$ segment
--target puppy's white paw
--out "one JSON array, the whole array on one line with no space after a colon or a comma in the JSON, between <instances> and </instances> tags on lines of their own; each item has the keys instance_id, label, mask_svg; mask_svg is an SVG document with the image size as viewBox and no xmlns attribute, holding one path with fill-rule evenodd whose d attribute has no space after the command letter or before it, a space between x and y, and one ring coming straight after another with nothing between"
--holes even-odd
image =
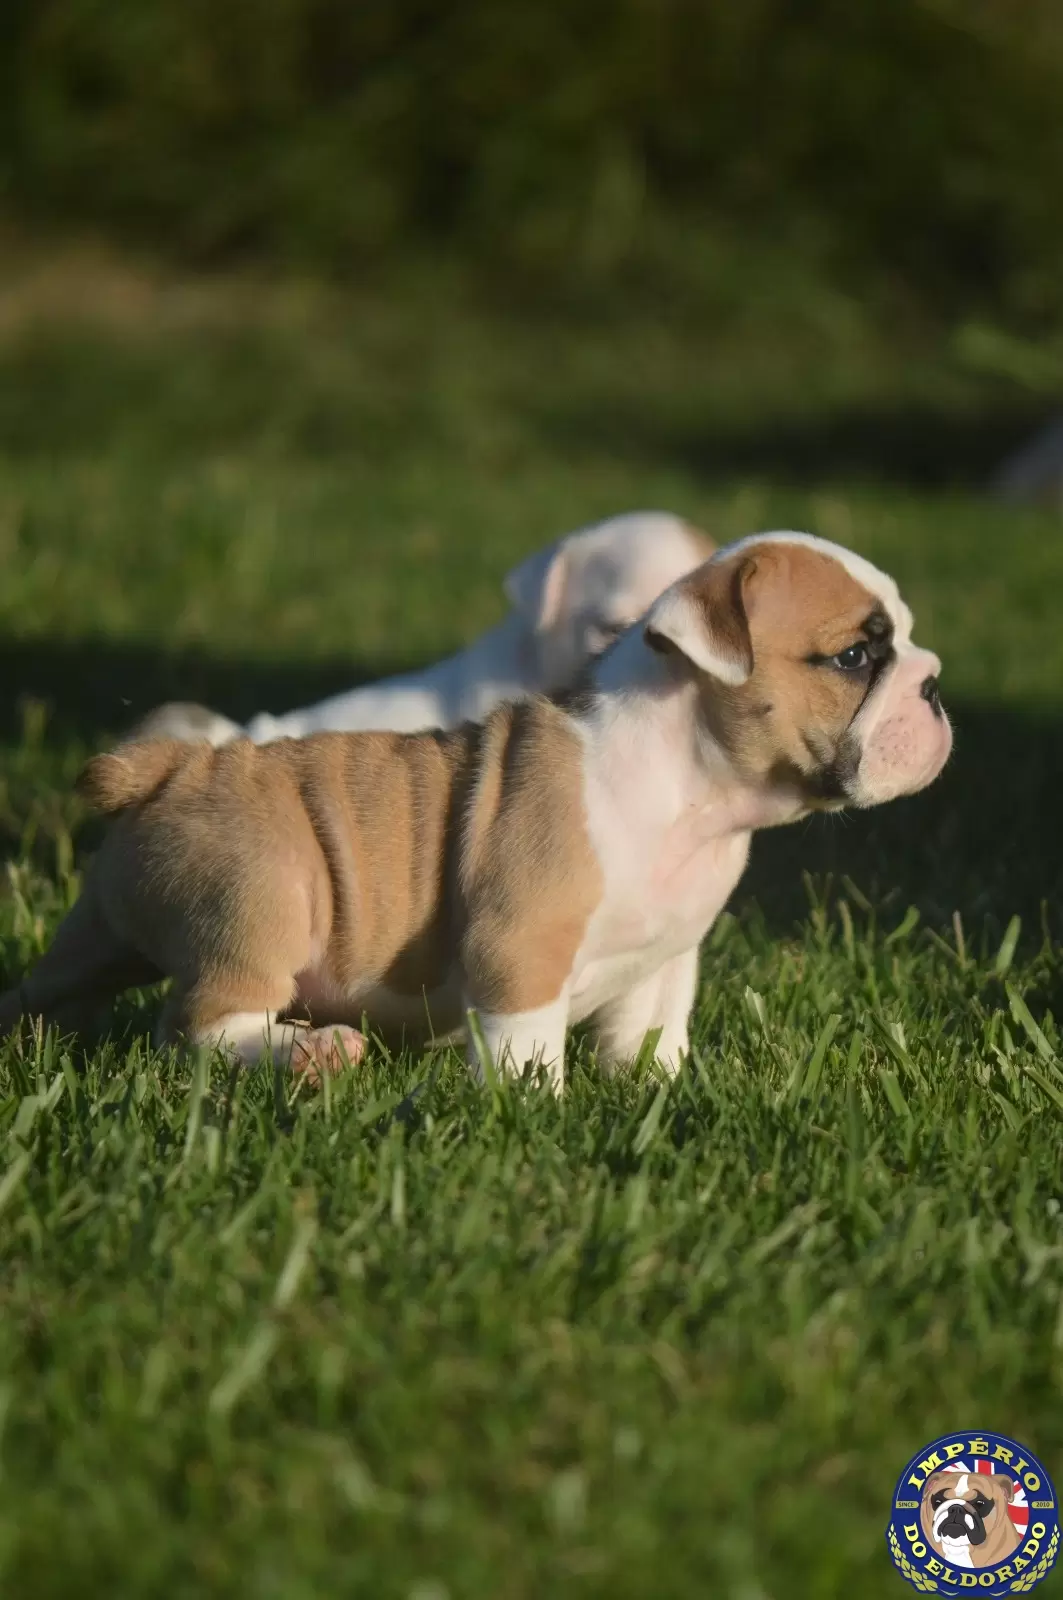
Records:
<instances>
[{"instance_id":1,"label":"puppy's white paw","mask_svg":"<svg viewBox=\"0 0 1063 1600\"><path fill-rule=\"evenodd\" d=\"M319 1083L323 1073L338 1073L349 1063L354 1064L362 1060L366 1047L366 1039L360 1031L344 1025L302 1031L293 1045L291 1063L293 1072L303 1075L312 1083Z\"/></svg>"}]
</instances>

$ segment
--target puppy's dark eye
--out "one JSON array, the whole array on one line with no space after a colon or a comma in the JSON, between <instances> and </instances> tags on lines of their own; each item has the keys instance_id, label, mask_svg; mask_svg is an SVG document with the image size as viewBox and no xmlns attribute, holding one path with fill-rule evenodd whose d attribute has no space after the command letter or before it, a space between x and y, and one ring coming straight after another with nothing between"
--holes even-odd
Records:
<instances>
[{"instance_id":1,"label":"puppy's dark eye","mask_svg":"<svg viewBox=\"0 0 1063 1600\"><path fill-rule=\"evenodd\" d=\"M932 1495L930 1503L932 1508L936 1510L943 1502L945 1498L945 1490L939 1490Z\"/></svg>"},{"instance_id":2,"label":"puppy's dark eye","mask_svg":"<svg viewBox=\"0 0 1063 1600\"><path fill-rule=\"evenodd\" d=\"M867 643L859 642L852 645L830 658L830 664L845 672L854 672L859 671L867 667L870 661L870 653Z\"/></svg>"},{"instance_id":3,"label":"puppy's dark eye","mask_svg":"<svg viewBox=\"0 0 1063 1600\"><path fill-rule=\"evenodd\" d=\"M987 1497L979 1491L974 1497L971 1503L976 1511L983 1517L992 1509L993 1502Z\"/></svg>"}]
</instances>

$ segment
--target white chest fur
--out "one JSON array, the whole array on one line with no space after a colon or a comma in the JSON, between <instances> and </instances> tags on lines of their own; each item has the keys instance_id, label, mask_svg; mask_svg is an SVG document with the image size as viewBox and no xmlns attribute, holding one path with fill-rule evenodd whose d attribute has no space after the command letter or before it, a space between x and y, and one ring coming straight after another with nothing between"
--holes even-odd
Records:
<instances>
[{"instance_id":1,"label":"white chest fur","mask_svg":"<svg viewBox=\"0 0 1063 1600\"><path fill-rule=\"evenodd\" d=\"M633 987L680 953L695 948L711 926L740 878L748 853L750 834L742 808L728 792L708 782L691 745L689 708L656 704L651 718L634 701L618 710L610 704L586 727L587 753L585 800L590 837L602 871L604 893L588 927L573 972L571 998L573 1019L584 1017Z\"/></svg>"},{"instance_id":2,"label":"white chest fur","mask_svg":"<svg viewBox=\"0 0 1063 1600\"><path fill-rule=\"evenodd\" d=\"M677 955L695 948L706 935L740 878L748 853L750 835L742 834L709 846L688 862L681 890L665 900L651 901L649 897L619 896L604 901L592 921L577 960L572 987L571 1020L581 1020L635 987Z\"/></svg>"}]
</instances>

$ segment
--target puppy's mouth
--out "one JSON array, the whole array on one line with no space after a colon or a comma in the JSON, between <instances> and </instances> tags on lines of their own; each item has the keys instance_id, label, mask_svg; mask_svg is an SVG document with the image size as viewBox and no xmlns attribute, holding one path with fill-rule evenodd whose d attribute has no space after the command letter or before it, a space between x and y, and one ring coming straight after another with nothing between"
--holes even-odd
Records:
<instances>
[{"instance_id":1,"label":"puppy's mouth","mask_svg":"<svg viewBox=\"0 0 1063 1600\"><path fill-rule=\"evenodd\" d=\"M807 810L837 810L854 803L861 753L859 741L847 731L833 747L813 734L805 732L800 736L810 762L807 767L785 758L777 764L770 776L773 784L797 790Z\"/></svg>"}]
</instances>

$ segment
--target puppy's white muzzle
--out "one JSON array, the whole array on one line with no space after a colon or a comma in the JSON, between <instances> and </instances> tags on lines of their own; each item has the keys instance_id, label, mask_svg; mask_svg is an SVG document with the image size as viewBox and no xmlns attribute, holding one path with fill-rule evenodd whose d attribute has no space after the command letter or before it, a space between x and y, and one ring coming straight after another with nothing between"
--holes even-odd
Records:
<instances>
[{"instance_id":1,"label":"puppy's white muzzle","mask_svg":"<svg viewBox=\"0 0 1063 1600\"><path fill-rule=\"evenodd\" d=\"M853 733L860 743L861 758L852 796L854 804L868 806L921 790L938 775L948 758L952 744L952 729L937 697L936 684L942 665L933 652L906 646L876 687L853 725Z\"/></svg>"}]
</instances>

